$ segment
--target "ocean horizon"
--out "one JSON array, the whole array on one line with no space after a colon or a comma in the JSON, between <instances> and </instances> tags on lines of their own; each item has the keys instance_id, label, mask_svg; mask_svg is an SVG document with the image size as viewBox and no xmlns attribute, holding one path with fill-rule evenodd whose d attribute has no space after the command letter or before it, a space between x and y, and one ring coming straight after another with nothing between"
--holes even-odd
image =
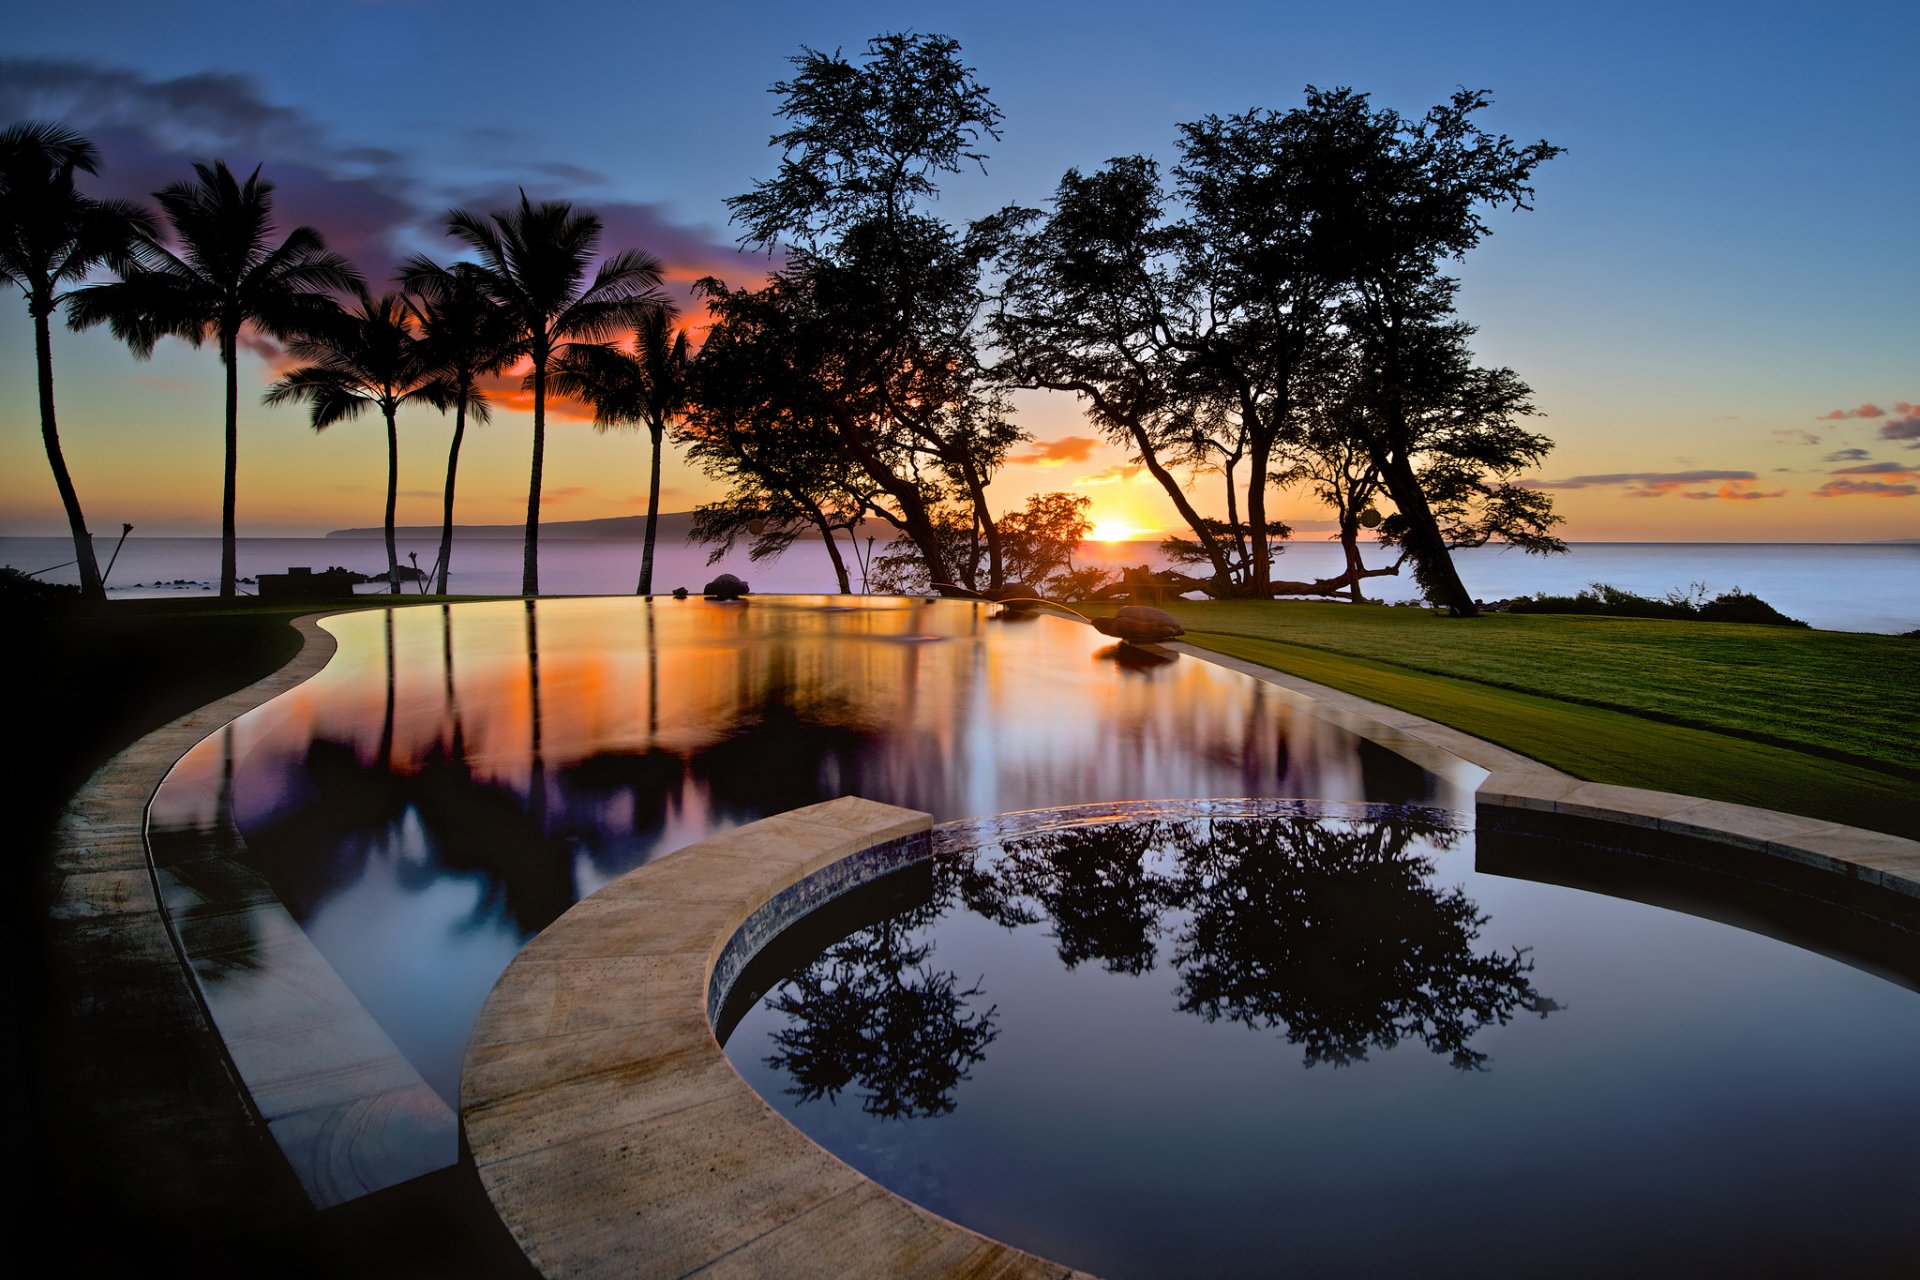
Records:
<instances>
[{"instance_id":1,"label":"ocean horizon","mask_svg":"<svg viewBox=\"0 0 1920 1280\"><path fill-rule=\"evenodd\" d=\"M1569 595L1596 581L1655 597L1699 587L1710 595L1737 588L1758 596L1782 612L1824 630L1901 633L1920 629L1920 542L1836 543L1582 542L1552 557L1529 556L1511 547L1483 547L1454 553L1463 579L1475 599L1490 601L1544 593ZM706 547L663 538L656 548L654 582L660 594L681 586L695 592L721 572L732 572L761 594L822 594L837 590L830 562L818 539L799 540L778 559L753 563L741 548L709 565ZM214 537L129 537L107 577L108 594L115 599L211 593L216 588L221 544ZM641 547L637 540L554 537L541 540L540 568L542 595L632 594L637 583ZM318 570L336 565L365 574L385 572L385 552L380 536L240 537L236 546L243 579L302 566ZM522 549L518 540L474 536L455 542L449 589L460 594L513 595L519 591ZM77 583L71 542L64 537L0 537L0 562L51 582ZM1336 542L1293 542L1276 558L1275 577L1310 581L1339 572L1344 562ZM1113 570L1140 564L1167 566L1157 542L1085 543L1076 551L1075 564ZM1361 590L1370 599L1399 604L1419 598L1410 573L1366 579ZM438 552L438 535L399 538L400 563L430 569ZM113 554L115 538L95 536L103 572ZM857 559L844 539L840 550L860 591Z\"/></svg>"}]
</instances>

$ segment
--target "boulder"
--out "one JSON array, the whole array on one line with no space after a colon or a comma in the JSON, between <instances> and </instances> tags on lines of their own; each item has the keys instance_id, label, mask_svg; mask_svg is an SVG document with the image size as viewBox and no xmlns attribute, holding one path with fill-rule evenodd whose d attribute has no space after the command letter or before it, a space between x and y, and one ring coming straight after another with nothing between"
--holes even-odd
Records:
<instances>
[{"instance_id":1,"label":"boulder","mask_svg":"<svg viewBox=\"0 0 1920 1280\"><path fill-rule=\"evenodd\" d=\"M729 573L724 573L705 585L703 593L708 599L723 600L736 600L750 593L748 583Z\"/></svg>"},{"instance_id":2,"label":"boulder","mask_svg":"<svg viewBox=\"0 0 1920 1280\"><path fill-rule=\"evenodd\" d=\"M1112 618L1095 618L1092 625L1102 633L1130 643L1145 644L1161 642L1184 634L1184 629L1169 612L1149 606L1130 605L1120 608Z\"/></svg>"}]
</instances>

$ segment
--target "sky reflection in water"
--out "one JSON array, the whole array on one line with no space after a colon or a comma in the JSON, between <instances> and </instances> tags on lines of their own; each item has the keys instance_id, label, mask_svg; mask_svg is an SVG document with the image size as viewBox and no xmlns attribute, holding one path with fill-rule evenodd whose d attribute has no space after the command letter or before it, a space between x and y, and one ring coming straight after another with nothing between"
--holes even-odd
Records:
<instances>
[{"instance_id":1,"label":"sky reflection in water","mask_svg":"<svg viewBox=\"0 0 1920 1280\"><path fill-rule=\"evenodd\" d=\"M640 863L759 817L849 793L929 811L940 821L1046 806L1150 798L1260 795L1455 805L1463 793L1453 784L1317 716L1303 698L1202 662L1138 663L1090 629L1052 616L1009 619L974 603L785 596L741 604L621 598L510 602L358 613L327 621L341 649L321 675L254 713L183 761L180 778L232 769L231 807L249 856L336 970L436 1089L452 1099L466 1035L490 986L523 943L578 899ZM155 824L196 822L214 792L183 786L156 803Z\"/></svg>"}]
</instances>

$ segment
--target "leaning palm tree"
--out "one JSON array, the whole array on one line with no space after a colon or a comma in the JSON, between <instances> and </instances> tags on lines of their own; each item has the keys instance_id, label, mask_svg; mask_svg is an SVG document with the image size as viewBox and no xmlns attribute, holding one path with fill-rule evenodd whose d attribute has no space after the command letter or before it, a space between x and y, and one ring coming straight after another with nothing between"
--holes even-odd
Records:
<instances>
[{"instance_id":1,"label":"leaning palm tree","mask_svg":"<svg viewBox=\"0 0 1920 1280\"><path fill-rule=\"evenodd\" d=\"M686 334L671 331L672 309L661 306L637 323L631 356L610 345L575 344L557 363L550 383L555 392L586 401L594 408L596 426L602 429L628 425L645 426L651 436L651 460L646 524L637 594L650 595L658 513L662 443L665 427L684 410L689 396L688 358Z\"/></svg>"},{"instance_id":2,"label":"leaning palm tree","mask_svg":"<svg viewBox=\"0 0 1920 1280\"><path fill-rule=\"evenodd\" d=\"M359 416L369 407L378 407L386 424L388 469L384 529L391 594L402 593L395 533L398 467L397 412L408 400L440 399L440 372L415 330L415 317L407 300L400 293L386 293L374 299L362 285L355 288L357 308L348 308L339 323L318 333L293 339L287 347L293 358L306 361L272 384L263 400L269 406L303 402L310 406L310 422L316 431Z\"/></svg>"},{"instance_id":3,"label":"leaning palm tree","mask_svg":"<svg viewBox=\"0 0 1920 1280\"><path fill-rule=\"evenodd\" d=\"M225 371L225 459L222 514L221 596L236 593L235 491L237 474L238 348L244 328L280 339L324 330L340 309L330 292L357 288L361 277L343 256L327 251L321 233L308 226L295 227L277 246L273 245L272 183L261 180L258 168L241 184L223 161L195 164L196 181L175 183L156 194L177 250L152 239L140 246L138 263L118 280L79 291L68 302L69 321L77 329L103 323L141 359L149 358L160 337L177 336L196 346L210 339L217 341Z\"/></svg>"},{"instance_id":4,"label":"leaning palm tree","mask_svg":"<svg viewBox=\"0 0 1920 1280\"><path fill-rule=\"evenodd\" d=\"M516 330L509 316L487 291L485 278L472 263L457 263L447 269L420 255L402 265L402 285L415 299L413 306L431 362L442 370L439 389L427 399L443 412L450 408L456 413L446 473L436 592L443 595L448 591L458 462L468 415L483 423L490 419L490 406L478 380L507 368L517 356Z\"/></svg>"},{"instance_id":5,"label":"leaning palm tree","mask_svg":"<svg viewBox=\"0 0 1920 1280\"><path fill-rule=\"evenodd\" d=\"M65 299L60 287L79 283L98 266L129 269L135 245L152 236L157 224L149 211L128 201L92 199L76 190L75 172L97 173L99 156L94 143L56 124L27 121L0 131L0 283L17 286L26 299L34 330L39 405L43 442L73 537L83 599L104 601L105 593L90 534L60 445L55 411L49 318Z\"/></svg>"},{"instance_id":6,"label":"leaning palm tree","mask_svg":"<svg viewBox=\"0 0 1920 1280\"><path fill-rule=\"evenodd\" d=\"M603 230L599 218L590 212L575 213L570 203L554 201L533 205L522 190L518 208L497 210L483 217L459 209L449 213L448 231L475 251L490 293L511 314L519 331L518 349L531 363L525 382L533 397L534 428L523 567L522 595L538 595L537 542L544 448L547 383L551 362L574 342L604 343L664 305L659 260L642 252L626 250L602 261L589 282L588 274Z\"/></svg>"}]
</instances>

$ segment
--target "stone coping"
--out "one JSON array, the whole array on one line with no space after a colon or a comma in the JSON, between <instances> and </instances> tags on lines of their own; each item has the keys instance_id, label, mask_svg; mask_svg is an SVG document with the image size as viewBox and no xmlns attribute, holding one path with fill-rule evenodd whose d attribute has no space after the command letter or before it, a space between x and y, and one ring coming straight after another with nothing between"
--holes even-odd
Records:
<instances>
[{"instance_id":1,"label":"stone coping","mask_svg":"<svg viewBox=\"0 0 1920 1280\"><path fill-rule=\"evenodd\" d=\"M930 815L845 796L750 824L643 865L573 906L518 954L491 993L472 1034L462 1072L463 1140L495 1209L531 1262L546 1276L886 1276L1062 1277L1078 1272L971 1232L882 1188L802 1135L747 1084L724 1057L710 1019L741 966L793 919L839 894L928 854Z\"/></svg>"}]
</instances>

